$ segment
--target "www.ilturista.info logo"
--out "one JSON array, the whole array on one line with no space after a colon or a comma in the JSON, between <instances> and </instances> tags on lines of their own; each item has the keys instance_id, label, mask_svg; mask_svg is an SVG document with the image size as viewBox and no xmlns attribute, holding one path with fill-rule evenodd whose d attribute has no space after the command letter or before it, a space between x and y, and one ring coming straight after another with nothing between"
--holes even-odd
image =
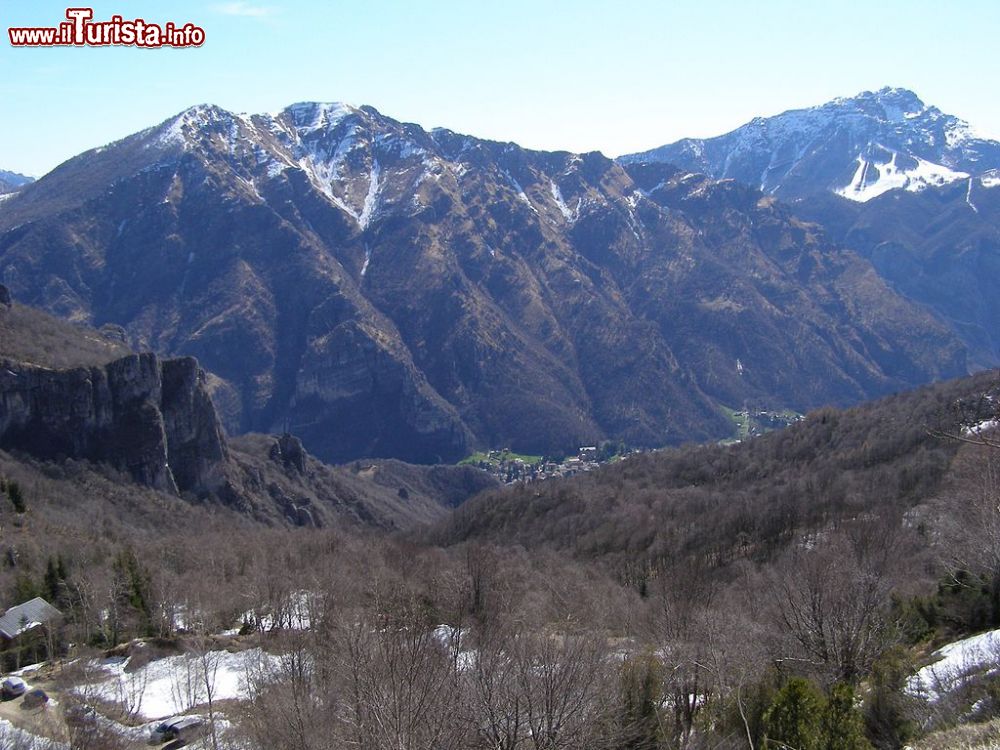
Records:
<instances>
[{"instance_id":1,"label":"www.ilturista.info logo","mask_svg":"<svg viewBox=\"0 0 1000 750\"><path fill-rule=\"evenodd\" d=\"M93 8L68 8L65 15L68 20L53 27L10 27L8 32L11 45L18 47L87 46L131 46L147 48L201 46L205 40L205 30L191 23L181 25L170 22L161 24L147 22L141 18L126 20L115 14L109 21L93 22Z\"/></svg>"}]
</instances>

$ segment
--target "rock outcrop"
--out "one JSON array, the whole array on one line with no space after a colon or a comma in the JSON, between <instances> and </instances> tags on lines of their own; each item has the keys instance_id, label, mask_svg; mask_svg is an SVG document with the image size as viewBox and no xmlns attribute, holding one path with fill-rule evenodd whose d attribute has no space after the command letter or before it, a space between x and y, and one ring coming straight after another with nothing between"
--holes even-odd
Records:
<instances>
[{"instance_id":1,"label":"rock outcrop","mask_svg":"<svg viewBox=\"0 0 1000 750\"><path fill-rule=\"evenodd\" d=\"M305 472L305 461L307 455L299 438L284 432L275 442L269 452L269 458L273 461L280 464L287 470L295 469L300 473Z\"/></svg>"},{"instance_id":2,"label":"rock outcrop","mask_svg":"<svg viewBox=\"0 0 1000 750\"><path fill-rule=\"evenodd\" d=\"M174 493L187 492L198 494L212 492L224 483L227 451L221 427L196 360L190 357L160 361L153 353L131 355L102 366L56 370L8 360L0 361L0 449L21 451L45 459L75 458L108 464L125 473L140 484Z\"/></svg>"}]
</instances>

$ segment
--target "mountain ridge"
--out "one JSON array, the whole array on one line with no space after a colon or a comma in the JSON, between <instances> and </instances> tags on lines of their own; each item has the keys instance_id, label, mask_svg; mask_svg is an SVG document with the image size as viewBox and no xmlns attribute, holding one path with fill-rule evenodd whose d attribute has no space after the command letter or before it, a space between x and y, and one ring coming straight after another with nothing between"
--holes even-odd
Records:
<instances>
[{"instance_id":1,"label":"mountain ridge","mask_svg":"<svg viewBox=\"0 0 1000 750\"><path fill-rule=\"evenodd\" d=\"M15 192L25 185L34 181L34 178L17 173L0 169L0 196L8 195Z\"/></svg>"},{"instance_id":2,"label":"mountain ridge","mask_svg":"<svg viewBox=\"0 0 1000 750\"><path fill-rule=\"evenodd\" d=\"M237 115L201 104L144 131L66 162L0 206L0 274L18 297L75 321L121 325L139 348L198 357L220 380L214 393L229 431L272 431L289 421L311 450L330 460L383 455L425 462L459 459L476 447L511 446L530 453L572 448L610 436L649 446L725 437L733 428L718 406L752 399L801 410L830 401L844 403L965 370L963 354L936 322L883 289L864 262L801 225L784 209L753 193L687 181L671 167L624 167L598 153L541 152L398 122L368 107L300 102L274 115ZM915 327L925 342L915 347L908 332Z\"/></svg>"},{"instance_id":3,"label":"mountain ridge","mask_svg":"<svg viewBox=\"0 0 1000 750\"><path fill-rule=\"evenodd\" d=\"M709 138L688 138L643 152L618 157L620 162L664 161L718 178L732 177L788 200L820 192L833 192L861 203L894 188L918 191L930 186L947 184L1000 167L1000 142L978 136L967 122L927 104L908 89L886 87L875 92L866 91L852 97L840 97L818 106L786 111L771 117L757 117L729 133Z\"/></svg>"}]
</instances>

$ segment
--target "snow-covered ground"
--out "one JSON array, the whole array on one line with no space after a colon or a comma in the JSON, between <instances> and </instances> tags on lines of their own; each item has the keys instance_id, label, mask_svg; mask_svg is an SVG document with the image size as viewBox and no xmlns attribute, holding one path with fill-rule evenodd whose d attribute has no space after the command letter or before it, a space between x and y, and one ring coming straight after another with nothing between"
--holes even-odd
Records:
<instances>
[{"instance_id":1,"label":"snow-covered ground","mask_svg":"<svg viewBox=\"0 0 1000 750\"><path fill-rule=\"evenodd\" d=\"M459 671L465 672L474 668L476 663L477 655L476 651L466 649L462 646L469 632L468 628L458 629L442 623L433 632L433 636L445 650L451 654Z\"/></svg>"},{"instance_id":2,"label":"snow-covered ground","mask_svg":"<svg viewBox=\"0 0 1000 750\"><path fill-rule=\"evenodd\" d=\"M963 681L970 676L995 671L1000 667L1000 628L948 644L934 653L935 661L921 669L908 680L906 689L909 694L936 700L962 685Z\"/></svg>"},{"instance_id":3,"label":"snow-covered ground","mask_svg":"<svg viewBox=\"0 0 1000 750\"><path fill-rule=\"evenodd\" d=\"M248 680L277 667L280 658L256 649L240 652L214 651L203 654L186 654L155 660L135 670L127 670L129 659L116 658L103 660L98 664L108 679L78 687L77 692L81 695L119 705L129 715L148 720L160 719L186 712L207 702L208 688L211 687L213 701L248 698L249 693Z\"/></svg>"},{"instance_id":4,"label":"snow-covered ground","mask_svg":"<svg viewBox=\"0 0 1000 750\"><path fill-rule=\"evenodd\" d=\"M0 748L6 749L11 748L17 748L17 750L70 750L68 745L37 736L16 727L8 721L0 718Z\"/></svg>"},{"instance_id":5,"label":"snow-covered ground","mask_svg":"<svg viewBox=\"0 0 1000 750\"><path fill-rule=\"evenodd\" d=\"M975 425L966 426L962 428L962 433L965 435L978 437L984 433L995 431L1000 425L996 419L987 419Z\"/></svg>"},{"instance_id":6,"label":"snow-covered ground","mask_svg":"<svg viewBox=\"0 0 1000 750\"><path fill-rule=\"evenodd\" d=\"M276 629L295 630L309 630L312 625L312 613L318 610L321 603L318 595L307 591L299 591L294 593L279 607L277 612L257 610L249 610L242 615L241 623L250 625L262 632L269 632ZM222 632L222 635L234 635L238 633L241 627ZM366 255L366 267L368 258Z\"/></svg>"}]
</instances>

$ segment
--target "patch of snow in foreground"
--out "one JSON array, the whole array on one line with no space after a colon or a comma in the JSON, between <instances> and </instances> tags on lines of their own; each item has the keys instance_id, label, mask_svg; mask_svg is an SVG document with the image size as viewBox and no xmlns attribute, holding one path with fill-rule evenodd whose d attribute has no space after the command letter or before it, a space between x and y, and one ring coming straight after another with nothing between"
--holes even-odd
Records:
<instances>
[{"instance_id":1,"label":"patch of snow in foreground","mask_svg":"<svg viewBox=\"0 0 1000 750\"><path fill-rule=\"evenodd\" d=\"M989 432L997 429L1000 424L996 419L988 419L975 425L967 426L962 428L962 434L970 436L978 436L985 432Z\"/></svg>"},{"instance_id":2,"label":"patch of snow in foreground","mask_svg":"<svg viewBox=\"0 0 1000 750\"><path fill-rule=\"evenodd\" d=\"M16 671L9 673L11 675L20 677L24 677L45 667L49 663L46 661L36 663L34 664L28 665Z\"/></svg>"},{"instance_id":3,"label":"patch of snow in foreground","mask_svg":"<svg viewBox=\"0 0 1000 750\"><path fill-rule=\"evenodd\" d=\"M70 750L68 745L45 738L39 737L16 727L7 720L0 719L0 748L17 748L21 750Z\"/></svg>"},{"instance_id":4,"label":"patch of snow in foreground","mask_svg":"<svg viewBox=\"0 0 1000 750\"><path fill-rule=\"evenodd\" d=\"M307 591L300 591L292 594L287 600L282 603L276 612L250 610L244 613L241 620L244 625L250 625L261 632L269 632L276 629L299 630L307 630L311 628L312 618L312 613L318 609L320 602L318 596ZM366 242L366 257L362 275L366 274L371 255L369 247ZM240 632L240 628L222 633L234 635Z\"/></svg>"},{"instance_id":5,"label":"patch of snow in foreground","mask_svg":"<svg viewBox=\"0 0 1000 750\"><path fill-rule=\"evenodd\" d=\"M925 696L932 700L936 700L962 684L965 678L974 673L995 669L1000 665L1000 629L998 629L948 644L934 653L935 662L921 669L907 681L906 690L910 695Z\"/></svg>"},{"instance_id":6,"label":"patch of snow in foreground","mask_svg":"<svg viewBox=\"0 0 1000 750\"><path fill-rule=\"evenodd\" d=\"M278 666L279 658L256 649L235 653L215 650L204 655L186 654L155 660L136 670L127 673L128 659L109 659L101 663L101 669L110 676L106 681L78 688L77 692L120 705L128 712L148 720L164 718L185 712L207 702L207 686L211 684L213 701L245 699L249 696L248 680L256 675L272 671Z\"/></svg>"}]
</instances>

